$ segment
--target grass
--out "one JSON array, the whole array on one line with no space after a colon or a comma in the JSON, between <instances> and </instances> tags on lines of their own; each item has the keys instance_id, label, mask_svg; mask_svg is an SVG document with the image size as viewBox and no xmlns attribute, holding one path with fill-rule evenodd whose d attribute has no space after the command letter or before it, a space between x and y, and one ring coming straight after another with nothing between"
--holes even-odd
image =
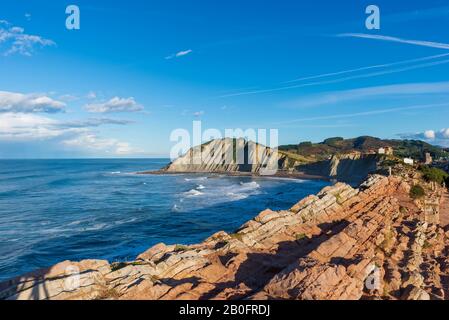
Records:
<instances>
[{"instance_id":1,"label":"grass","mask_svg":"<svg viewBox=\"0 0 449 320\"><path fill-rule=\"evenodd\" d=\"M114 272L124 268L128 266L128 263L122 262L116 262L111 264L111 271Z\"/></svg>"},{"instance_id":2,"label":"grass","mask_svg":"<svg viewBox=\"0 0 449 320\"><path fill-rule=\"evenodd\" d=\"M423 249L429 249L433 246L426 240L423 245Z\"/></svg>"},{"instance_id":3,"label":"grass","mask_svg":"<svg viewBox=\"0 0 449 320\"><path fill-rule=\"evenodd\" d=\"M337 204L342 205L344 201L343 200L340 193L336 194L335 196Z\"/></svg>"},{"instance_id":4,"label":"grass","mask_svg":"<svg viewBox=\"0 0 449 320\"><path fill-rule=\"evenodd\" d=\"M230 234L230 237L237 240L242 241L242 235L238 233L233 233L235 234Z\"/></svg>"},{"instance_id":5,"label":"grass","mask_svg":"<svg viewBox=\"0 0 449 320\"><path fill-rule=\"evenodd\" d=\"M190 248L188 246L182 245L176 245L174 251L175 252L181 252L186 251Z\"/></svg>"},{"instance_id":6,"label":"grass","mask_svg":"<svg viewBox=\"0 0 449 320\"><path fill-rule=\"evenodd\" d=\"M115 299L119 299L121 295L114 289L106 289L108 290L104 290L97 299L98 300Z\"/></svg>"},{"instance_id":7,"label":"grass","mask_svg":"<svg viewBox=\"0 0 449 320\"><path fill-rule=\"evenodd\" d=\"M135 262L115 262L111 264L111 270L112 272L117 271L124 268L128 266L135 266L144 265L145 263L137 261L133 261Z\"/></svg>"},{"instance_id":8,"label":"grass","mask_svg":"<svg viewBox=\"0 0 449 320\"><path fill-rule=\"evenodd\" d=\"M296 240L299 241L303 240L307 238L308 238L306 234L302 233L301 234L297 234L296 236Z\"/></svg>"},{"instance_id":9,"label":"grass","mask_svg":"<svg viewBox=\"0 0 449 320\"><path fill-rule=\"evenodd\" d=\"M304 163L310 163L312 160L308 158L301 155L297 154L287 151L278 150L278 154L286 156L289 160L289 165L292 164L292 166L295 162Z\"/></svg>"}]
</instances>

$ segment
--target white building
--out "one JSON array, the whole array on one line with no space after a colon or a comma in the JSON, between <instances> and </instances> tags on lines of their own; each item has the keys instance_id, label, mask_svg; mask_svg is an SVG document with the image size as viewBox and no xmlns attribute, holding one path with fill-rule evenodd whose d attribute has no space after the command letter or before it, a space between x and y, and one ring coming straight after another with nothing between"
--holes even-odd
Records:
<instances>
[{"instance_id":1,"label":"white building","mask_svg":"<svg viewBox=\"0 0 449 320\"><path fill-rule=\"evenodd\" d=\"M393 148L389 147L382 147L378 149L378 154L383 155L393 155Z\"/></svg>"},{"instance_id":2,"label":"white building","mask_svg":"<svg viewBox=\"0 0 449 320\"><path fill-rule=\"evenodd\" d=\"M414 160L410 158L404 158L404 163L407 164L412 165L414 164Z\"/></svg>"}]
</instances>

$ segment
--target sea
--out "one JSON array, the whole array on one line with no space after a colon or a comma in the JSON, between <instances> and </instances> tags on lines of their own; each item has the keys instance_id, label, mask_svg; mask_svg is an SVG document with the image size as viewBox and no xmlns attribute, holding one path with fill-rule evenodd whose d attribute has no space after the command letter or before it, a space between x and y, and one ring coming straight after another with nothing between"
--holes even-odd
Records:
<instances>
[{"instance_id":1,"label":"sea","mask_svg":"<svg viewBox=\"0 0 449 320\"><path fill-rule=\"evenodd\" d=\"M0 281L53 265L64 260L103 259L113 262L134 260L136 256L158 243L175 244L190 244L199 243L214 233L222 230L232 232L266 208L275 210L288 209L305 196L316 193L330 183L325 181L276 178L242 177L200 174L158 175L141 175L136 172L160 169L169 163L168 159L80 159L74 160L0 160Z\"/></svg>"}]
</instances>

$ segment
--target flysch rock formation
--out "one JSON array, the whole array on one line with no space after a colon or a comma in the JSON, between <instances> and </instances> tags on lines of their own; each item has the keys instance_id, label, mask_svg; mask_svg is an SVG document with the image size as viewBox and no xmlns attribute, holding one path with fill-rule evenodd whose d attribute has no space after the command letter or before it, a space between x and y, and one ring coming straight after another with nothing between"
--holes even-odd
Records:
<instances>
[{"instance_id":1,"label":"flysch rock formation","mask_svg":"<svg viewBox=\"0 0 449 320\"><path fill-rule=\"evenodd\" d=\"M65 261L50 268L22 276L0 284L0 299L47 299L54 300L99 299L151 300L244 299L324 299L341 300L364 299L407 299L412 300L449 299L448 283L449 275L449 235L438 225L438 210L427 211L409 198L410 185L403 178L373 175L356 189L342 183L338 183L302 200L288 210L282 211L265 210L232 234L218 232L199 244L187 246L158 244L142 254L133 262L110 264L106 261L88 260L77 262Z\"/></svg>"},{"instance_id":2,"label":"flysch rock formation","mask_svg":"<svg viewBox=\"0 0 449 320\"><path fill-rule=\"evenodd\" d=\"M180 157L171 163L162 170L170 173L185 172L201 173L203 172L214 173L237 172L259 174L263 174L266 169L268 174L272 170L280 169L287 164L287 157L266 146L242 139L238 139L224 138L226 139L213 140L208 143L192 148L184 155Z\"/></svg>"},{"instance_id":3,"label":"flysch rock formation","mask_svg":"<svg viewBox=\"0 0 449 320\"><path fill-rule=\"evenodd\" d=\"M296 166L294 170L310 175L314 175L328 177L343 182L359 184L365 180L369 174L377 172L379 159L377 154L371 154L351 153L349 154L345 154L333 155L330 159Z\"/></svg>"},{"instance_id":4,"label":"flysch rock formation","mask_svg":"<svg viewBox=\"0 0 449 320\"><path fill-rule=\"evenodd\" d=\"M305 160L301 161L293 155L242 139L225 138L211 141L205 144L192 148L185 154L175 160L166 167L155 173L214 173L237 174L267 175L315 177L325 179L335 179L339 181L357 185L364 181L368 175L377 172L378 156L374 154L362 155L361 153L337 154L326 160L320 161Z\"/></svg>"}]
</instances>

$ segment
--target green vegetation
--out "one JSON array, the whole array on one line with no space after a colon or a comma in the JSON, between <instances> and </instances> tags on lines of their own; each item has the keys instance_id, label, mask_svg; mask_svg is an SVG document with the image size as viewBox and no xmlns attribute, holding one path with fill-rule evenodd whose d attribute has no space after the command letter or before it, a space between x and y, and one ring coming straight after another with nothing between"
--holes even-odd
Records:
<instances>
[{"instance_id":1,"label":"green vegetation","mask_svg":"<svg viewBox=\"0 0 449 320\"><path fill-rule=\"evenodd\" d=\"M188 246L182 245L176 245L174 251L175 252L181 252L186 251L190 248Z\"/></svg>"},{"instance_id":2,"label":"green vegetation","mask_svg":"<svg viewBox=\"0 0 449 320\"><path fill-rule=\"evenodd\" d=\"M429 152L434 159L449 159L449 151L440 147L432 145L422 141L414 140L383 140L378 138L367 136L363 136L352 139L344 139L340 137L329 138L320 143L302 142L298 144L280 146L279 150L297 154L308 158L312 157L317 160L322 160L326 159L331 155L356 151L364 152L375 151L382 147L392 147L394 150L394 155L400 158L411 157L415 159L422 159L425 153Z\"/></svg>"},{"instance_id":3,"label":"green vegetation","mask_svg":"<svg viewBox=\"0 0 449 320\"><path fill-rule=\"evenodd\" d=\"M96 300L104 300L115 299L119 299L121 295L120 295L116 289L108 289L103 291L102 291L98 297L97 296Z\"/></svg>"},{"instance_id":4,"label":"green vegetation","mask_svg":"<svg viewBox=\"0 0 449 320\"><path fill-rule=\"evenodd\" d=\"M423 245L423 249L428 249L432 248L432 246L426 239Z\"/></svg>"},{"instance_id":5,"label":"green vegetation","mask_svg":"<svg viewBox=\"0 0 449 320\"><path fill-rule=\"evenodd\" d=\"M113 272L124 268L128 266L134 266L143 265L146 263L138 261L133 261L135 262L115 262L111 264L111 271Z\"/></svg>"},{"instance_id":6,"label":"green vegetation","mask_svg":"<svg viewBox=\"0 0 449 320\"><path fill-rule=\"evenodd\" d=\"M428 182L435 182L441 185L448 180L449 176L446 172L440 169L432 167L424 166L420 166L420 170L423 174L423 178Z\"/></svg>"},{"instance_id":7,"label":"green vegetation","mask_svg":"<svg viewBox=\"0 0 449 320\"><path fill-rule=\"evenodd\" d=\"M242 235L238 233L233 233L235 234L230 234L230 237L237 240L241 241L242 239Z\"/></svg>"},{"instance_id":8,"label":"green vegetation","mask_svg":"<svg viewBox=\"0 0 449 320\"><path fill-rule=\"evenodd\" d=\"M410 196L411 198L416 200L425 197L426 193L423 187L419 185L416 185L412 187L410 191Z\"/></svg>"},{"instance_id":9,"label":"green vegetation","mask_svg":"<svg viewBox=\"0 0 449 320\"><path fill-rule=\"evenodd\" d=\"M333 147L337 147L341 146L344 142L344 138L340 137L332 137L334 138L329 138L323 141L323 144Z\"/></svg>"},{"instance_id":10,"label":"green vegetation","mask_svg":"<svg viewBox=\"0 0 449 320\"><path fill-rule=\"evenodd\" d=\"M310 141L307 141L303 142L299 143L299 145L297 146L302 147L309 147L313 146L313 143Z\"/></svg>"},{"instance_id":11,"label":"green vegetation","mask_svg":"<svg viewBox=\"0 0 449 320\"><path fill-rule=\"evenodd\" d=\"M307 238L308 238L306 234L302 233L301 234L297 234L296 236L296 240L299 241L303 240Z\"/></svg>"},{"instance_id":12,"label":"green vegetation","mask_svg":"<svg viewBox=\"0 0 449 320\"><path fill-rule=\"evenodd\" d=\"M117 263L112 263L111 266L111 271L114 272L124 268L128 266L128 264L124 262L115 262Z\"/></svg>"}]
</instances>

